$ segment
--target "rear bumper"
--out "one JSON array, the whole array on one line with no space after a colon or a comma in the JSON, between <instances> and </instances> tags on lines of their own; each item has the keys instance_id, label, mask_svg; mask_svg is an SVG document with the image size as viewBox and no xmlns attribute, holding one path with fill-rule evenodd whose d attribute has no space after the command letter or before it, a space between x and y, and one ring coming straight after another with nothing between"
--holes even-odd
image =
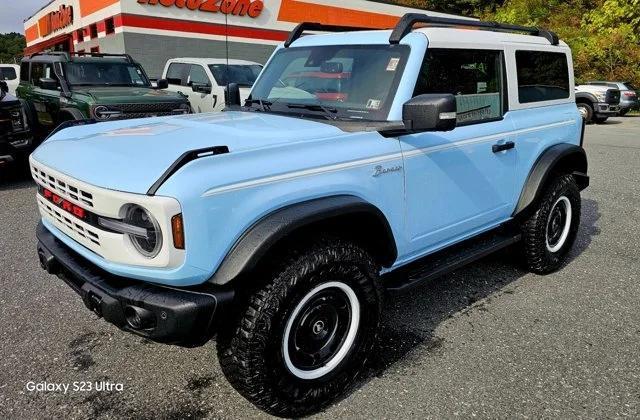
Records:
<instances>
[{"instance_id":1,"label":"rear bumper","mask_svg":"<svg viewBox=\"0 0 640 420\"><path fill-rule=\"evenodd\" d=\"M55 274L80 295L86 307L107 321L121 329L157 342L193 347L205 344L215 333L222 315L233 301L234 294L232 290L210 287L206 285L198 288L180 289L145 283L112 275L100 269L76 253L60 241L40 222L36 232L38 243L37 248L41 266L50 274Z\"/></svg>"}]
</instances>

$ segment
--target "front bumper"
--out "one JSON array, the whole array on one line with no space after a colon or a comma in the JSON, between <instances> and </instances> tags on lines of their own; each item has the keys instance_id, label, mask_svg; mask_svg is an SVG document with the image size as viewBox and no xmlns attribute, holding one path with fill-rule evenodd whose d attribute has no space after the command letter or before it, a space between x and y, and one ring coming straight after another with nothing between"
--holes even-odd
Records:
<instances>
[{"instance_id":1,"label":"front bumper","mask_svg":"<svg viewBox=\"0 0 640 420\"><path fill-rule=\"evenodd\" d=\"M76 253L50 233L43 224L39 223L36 233L38 241L37 249L41 267L51 274L55 274L80 295L86 307L107 321L124 330L157 342L193 347L205 344L215 334L222 316L233 301L234 294L233 290L211 287L207 285L196 288L173 288L136 281L112 275L100 269Z\"/></svg>"},{"instance_id":2,"label":"front bumper","mask_svg":"<svg viewBox=\"0 0 640 420\"><path fill-rule=\"evenodd\" d=\"M33 147L33 139L30 132L21 132L19 133L12 133L4 135L0 135L0 165L12 162L17 158L19 154L25 154L30 152Z\"/></svg>"},{"instance_id":3,"label":"front bumper","mask_svg":"<svg viewBox=\"0 0 640 420\"><path fill-rule=\"evenodd\" d=\"M620 109L620 105L611 105L607 103L595 103L594 106L594 111L597 116L606 117L611 117L615 116L619 113Z\"/></svg>"}]
</instances>

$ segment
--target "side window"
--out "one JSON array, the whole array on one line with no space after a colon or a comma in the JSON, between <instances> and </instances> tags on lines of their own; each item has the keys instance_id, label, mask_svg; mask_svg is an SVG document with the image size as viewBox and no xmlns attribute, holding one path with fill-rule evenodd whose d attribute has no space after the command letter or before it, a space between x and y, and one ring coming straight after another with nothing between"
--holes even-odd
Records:
<instances>
[{"instance_id":1,"label":"side window","mask_svg":"<svg viewBox=\"0 0 640 420\"><path fill-rule=\"evenodd\" d=\"M211 83L204 69L201 65L191 65L188 84L190 85L195 84L206 85L210 87Z\"/></svg>"},{"instance_id":2,"label":"side window","mask_svg":"<svg viewBox=\"0 0 640 420\"><path fill-rule=\"evenodd\" d=\"M21 63L20 72L20 80L24 82L28 82L29 80L29 63L27 62L23 62L25 63Z\"/></svg>"},{"instance_id":3,"label":"side window","mask_svg":"<svg viewBox=\"0 0 640 420\"><path fill-rule=\"evenodd\" d=\"M189 67L189 65L181 63L170 63L167 73L166 78L171 85L186 86L186 77Z\"/></svg>"},{"instance_id":4,"label":"side window","mask_svg":"<svg viewBox=\"0 0 640 420\"><path fill-rule=\"evenodd\" d=\"M504 112L503 63L503 54L499 51L481 50L431 49L427 53L418 80L414 96L422 94L452 94L456 96L457 104L457 122L462 125L494 120L502 117Z\"/></svg>"},{"instance_id":5,"label":"side window","mask_svg":"<svg viewBox=\"0 0 640 420\"><path fill-rule=\"evenodd\" d=\"M516 51L516 58L519 94L519 102L524 104L547 101L566 99L570 97L569 74L568 62L566 54L555 52L533 51Z\"/></svg>"},{"instance_id":6,"label":"side window","mask_svg":"<svg viewBox=\"0 0 640 420\"><path fill-rule=\"evenodd\" d=\"M5 68L0 68L0 80L6 80L10 81L18 79L17 78L17 76L15 68L11 67L3 67Z\"/></svg>"}]
</instances>

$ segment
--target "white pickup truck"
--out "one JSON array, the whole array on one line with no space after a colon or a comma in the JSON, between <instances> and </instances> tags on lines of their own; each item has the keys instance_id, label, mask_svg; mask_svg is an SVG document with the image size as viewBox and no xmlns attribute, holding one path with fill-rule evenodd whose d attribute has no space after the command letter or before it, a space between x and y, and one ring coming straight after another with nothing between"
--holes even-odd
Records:
<instances>
[{"instance_id":1,"label":"white pickup truck","mask_svg":"<svg viewBox=\"0 0 640 420\"><path fill-rule=\"evenodd\" d=\"M168 61L165 66L162 77L168 81L168 91L181 92L189 98L194 113L221 111L225 106L225 88L230 83L235 83L239 85L242 102L248 97L250 90L261 71L263 66L257 63L248 61L207 58L176 58Z\"/></svg>"},{"instance_id":2,"label":"white pickup truck","mask_svg":"<svg viewBox=\"0 0 640 420\"><path fill-rule=\"evenodd\" d=\"M7 83L9 95L10 94L15 96L15 91L19 83L20 66L16 65L8 64L0 64L0 81L4 81Z\"/></svg>"}]
</instances>

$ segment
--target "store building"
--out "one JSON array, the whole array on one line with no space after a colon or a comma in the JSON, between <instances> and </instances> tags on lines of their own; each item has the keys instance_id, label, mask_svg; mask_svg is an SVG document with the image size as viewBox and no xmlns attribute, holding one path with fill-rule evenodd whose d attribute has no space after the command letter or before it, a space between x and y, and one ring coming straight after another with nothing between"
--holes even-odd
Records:
<instances>
[{"instance_id":1,"label":"store building","mask_svg":"<svg viewBox=\"0 0 640 420\"><path fill-rule=\"evenodd\" d=\"M310 21L329 24L386 28L393 27L401 15L418 10L375 1L357 0L53 0L25 21L26 55L48 50L77 52L128 53L143 65L151 77L159 77L167 59L179 57L226 57L228 51L229 58L245 59L265 63L276 45L286 39L289 33L299 22ZM445 15L429 12L433 15Z\"/></svg>"}]
</instances>

